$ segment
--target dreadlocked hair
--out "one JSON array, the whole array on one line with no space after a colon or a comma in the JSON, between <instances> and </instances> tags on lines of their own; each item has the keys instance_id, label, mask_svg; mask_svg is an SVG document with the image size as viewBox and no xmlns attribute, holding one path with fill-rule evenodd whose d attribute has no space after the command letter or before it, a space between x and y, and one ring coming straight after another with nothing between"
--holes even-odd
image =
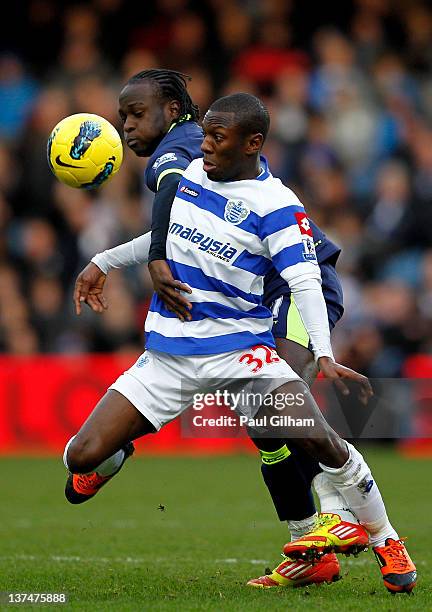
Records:
<instances>
[{"instance_id":1,"label":"dreadlocked hair","mask_svg":"<svg viewBox=\"0 0 432 612\"><path fill-rule=\"evenodd\" d=\"M168 100L177 100L180 104L180 114L179 121L190 119L197 122L199 118L199 110L198 106L194 104L187 90L187 82L192 80L189 76L174 70L164 69L147 69L136 74L129 79L128 84L136 83L144 80L148 80L155 84L161 97Z\"/></svg>"}]
</instances>

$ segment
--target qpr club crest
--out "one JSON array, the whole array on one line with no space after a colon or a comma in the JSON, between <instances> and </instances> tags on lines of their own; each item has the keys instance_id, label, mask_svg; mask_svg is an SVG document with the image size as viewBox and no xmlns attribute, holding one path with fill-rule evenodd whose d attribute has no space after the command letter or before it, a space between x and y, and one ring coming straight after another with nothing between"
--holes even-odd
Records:
<instances>
[{"instance_id":1,"label":"qpr club crest","mask_svg":"<svg viewBox=\"0 0 432 612\"><path fill-rule=\"evenodd\" d=\"M147 364L150 360L149 356L144 354L145 355L140 356L140 357L136 363L136 367L139 368L140 368Z\"/></svg>"},{"instance_id":2,"label":"qpr club crest","mask_svg":"<svg viewBox=\"0 0 432 612\"><path fill-rule=\"evenodd\" d=\"M248 216L250 212L249 208L240 200L228 200L225 207L224 218L227 222L237 225L244 221Z\"/></svg>"}]
</instances>

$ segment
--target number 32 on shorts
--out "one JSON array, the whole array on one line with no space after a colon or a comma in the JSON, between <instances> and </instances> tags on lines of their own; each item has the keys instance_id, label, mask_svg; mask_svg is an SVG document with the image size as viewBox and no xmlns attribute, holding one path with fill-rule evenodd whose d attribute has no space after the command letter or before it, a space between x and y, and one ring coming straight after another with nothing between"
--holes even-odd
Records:
<instances>
[{"instance_id":1,"label":"number 32 on shorts","mask_svg":"<svg viewBox=\"0 0 432 612\"><path fill-rule=\"evenodd\" d=\"M280 362L280 359L274 349L263 345L256 345L241 355L238 361L247 366L251 366L247 368L253 373L260 371L265 364Z\"/></svg>"}]
</instances>

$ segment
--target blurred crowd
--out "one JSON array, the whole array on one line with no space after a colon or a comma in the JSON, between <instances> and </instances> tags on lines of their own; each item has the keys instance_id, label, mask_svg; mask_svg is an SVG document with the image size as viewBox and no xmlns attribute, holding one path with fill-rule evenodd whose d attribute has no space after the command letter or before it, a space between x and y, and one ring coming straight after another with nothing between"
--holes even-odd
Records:
<instances>
[{"instance_id":1,"label":"blurred crowd","mask_svg":"<svg viewBox=\"0 0 432 612\"><path fill-rule=\"evenodd\" d=\"M344 363L375 377L400 376L407 356L432 349L432 9L417 1L359 0L346 4L344 10L321 9L313 2L294 0L156 0L139 4L118 0L58 3L53 0L21 2L0 47L0 351L11 354L141 351L142 327L152 290L145 265L110 274L107 283L108 311L101 317L88 312L78 318L74 315L71 298L75 277L94 254L149 230L152 195L142 184L145 162L127 151L121 171L107 186L96 192L74 190L57 182L50 173L45 154L47 136L60 119L75 112L97 112L119 127L116 99L123 84L133 74L148 67L170 67L191 75L190 93L203 112L215 97L239 90L258 94L269 107L273 124L265 150L273 172L297 193L311 216L343 250L337 267L343 280L346 312L334 335L335 354Z\"/></svg>"}]
</instances>

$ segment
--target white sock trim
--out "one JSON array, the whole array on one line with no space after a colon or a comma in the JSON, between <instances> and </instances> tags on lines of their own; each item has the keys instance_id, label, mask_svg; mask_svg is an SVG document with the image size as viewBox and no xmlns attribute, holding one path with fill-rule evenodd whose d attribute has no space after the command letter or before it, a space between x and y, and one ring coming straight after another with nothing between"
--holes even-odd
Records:
<instances>
[{"instance_id":1,"label":"white sock trim","mask_svg":"<svg viewBox=\"0 0 432 612\"><path fill-rule=\"evenodd\" d=\"M313 515L304 519L296 521L292 520L287 521L291 536L291 541L295 540L301 537L306 533L312 530L314 527L317 519L318 513L314 513Z\"/></svg>"},{"instance_id":2,"label":"white sock trim","mask_svg":"<svg viewBox=\"0 0 432 612\"><path fill-rule=\"evenodd\" d=\"M125 454L124 450L122 448L104 461L93 470L102 476L109 476L115 473L119 469L123 462Z\"/></svg>"},{"instance_id":3,"label":"white sock trim","mask_svg":"<svg viewBox=\"0 0 432 612\"><path fill-rule=\"evenodd\" d=\"M76 436L74 434L67 443L64 450L63 457L63 462L67 470L68 469L69 471L69 467L67 461L67 454L69 446Z\"/></svg>"}]
</instances>

